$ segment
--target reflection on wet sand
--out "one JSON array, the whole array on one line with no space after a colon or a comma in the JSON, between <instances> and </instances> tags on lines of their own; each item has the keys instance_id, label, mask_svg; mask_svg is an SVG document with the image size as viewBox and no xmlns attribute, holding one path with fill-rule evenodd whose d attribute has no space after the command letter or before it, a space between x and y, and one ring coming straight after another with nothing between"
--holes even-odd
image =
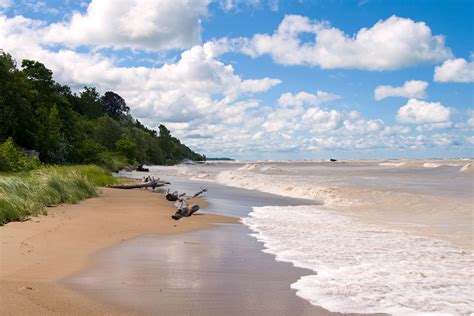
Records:
<instances>
[{"instance_id":1,"label":"reflection on wet sand","mask_svg":"<svg viewBox=\"0 0 474 316\"><path fill-rule=\"evenodd\" d=\"M99 255L94 268L73 278L67 282L72 286L101 299L147 313L207 315L316 315L323 315L327 312L296 296L289 285L310 271L292 267L291 264L275 262L274 257L260 251L261 244L248 235L249 231L242 225L224 225L212 229L169 236L158 236L150 235L133 239Z\"/></svg>"}]
</instances>

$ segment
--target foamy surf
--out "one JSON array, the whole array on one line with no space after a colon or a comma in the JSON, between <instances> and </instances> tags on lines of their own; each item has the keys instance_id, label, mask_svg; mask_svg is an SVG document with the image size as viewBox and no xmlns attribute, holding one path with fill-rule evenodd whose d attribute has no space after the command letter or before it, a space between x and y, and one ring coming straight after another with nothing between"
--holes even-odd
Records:
<instances>
[{"instance_id":1,"label":"foamy surf","mask_svg":"<svg viewBox=\"0 0 474 316\"><path fill-rule=\"evenodd\" d=\"M378 164L379 166L383 166L396 167L403 166L407 163L405 162L401 162L397 163L391 162L383 162Z\"/></svg>"},{"instance_id":2,"label":"foamy surf","mask_svg":"<svg viewBox=\"0 0 474 316\"><path fill-rule=\"evenodd\" d=\"M468 164L466 164L458 171L463 172L472 172L473 170L472 166L469 162Z\"/></svg>"},{"instance_id":3,"label":"foamy surf","mask_svg":"<svg viewBox=\"0 0 474 316\"><path fill-rule=\"evenodd\" d=\"M283 196L308 199L323 202L327 205L347 205L351 203L337 194L338 190L335 187L302 182L297 179L292 180L291 177L285 177L283 181L275 176L251 172L247 169L243 169L224 171L220 172L216 177L216 182L226 185L254 190ZM257 169L253 167L251 170Z\"/></svg>"},{"instance_id":4,"label":"foamy surf","mask_svg":"<svg viewBox=\"0 0 474 316\"><path fill-rule=\"evenodd\" d=\"M423 166L425 168L436 168L442 166L442 164L437 163L433 163L429 162L428 163L424 163Z\"/></svg>"},{"instance_id":5,"label":"foamy surf","mask_svg":"<svg viewBox=\"0 0 474 316\"><path fill-rule=\"evenodd\" d=\"M256 232L253 236L265 244L266 252L276 255L276 260L291 262L296 266L311 269L316 273L305 276L290 286L297 290L297 295L309 301L332 311L343 312L373 313L378 312L400 315L425 313L434 314L460 314L465 315L474 312L474 300L471 295L474 291L474 259L472 253L458 250L446 242L413 235L397 230L388 229L365 223L313 206L283 207L270 207L255 207L252 213L241 221Z\"/></svg>"}]
</instances>

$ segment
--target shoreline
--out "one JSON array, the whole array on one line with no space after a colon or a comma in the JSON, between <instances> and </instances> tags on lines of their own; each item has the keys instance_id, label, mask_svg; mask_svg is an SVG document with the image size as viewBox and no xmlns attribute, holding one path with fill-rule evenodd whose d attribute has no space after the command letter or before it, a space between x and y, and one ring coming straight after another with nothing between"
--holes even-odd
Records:
<instances>
[{"instance_id":1,"label":"shoreline","mask_svg":"<svg viewBox=\"0 0 474 316\"><path fill-rule=\"evenodd\" d=\"M148 192L143 190L122 190L102 188L102 193L99 197L86 200L74 205L69 204L48 208L48 216L33 217L27 222L12 222L0 228L0 302L3 314L127 314L127 311L115 306L101 303L68 288L61 281L91 266L91 258L100 251L136 237L148 234L167 235L209 228L218 223L239 223L237 218L206 214L183 219L175 222L169 218L175 211L171 203L166 200L162 194ZM198 200L193 202L203 206L205 201Z\"/></svg>"},{"instance_id":2,"label":"shoreline","mask_svg":"<svg viewBox=\"0 0 474 316\"><path fill-rule=\"evenodd\" d=\"M262 244L250 235L250 230L244 225L223 224L207 229L172 235L148 235L135 238L103 251L94 258L95 263L93 267L74 276L66 281L71 287L87 295L118 306L123 306L139 315L285 315L358 316L361 314L343 314L329 311L296 295L296 291L290 287L291 283L303 276L310 274L311 270L295 267L292 263L276 261L274 256L262 251Z\"/></svg>"}]
</instances>

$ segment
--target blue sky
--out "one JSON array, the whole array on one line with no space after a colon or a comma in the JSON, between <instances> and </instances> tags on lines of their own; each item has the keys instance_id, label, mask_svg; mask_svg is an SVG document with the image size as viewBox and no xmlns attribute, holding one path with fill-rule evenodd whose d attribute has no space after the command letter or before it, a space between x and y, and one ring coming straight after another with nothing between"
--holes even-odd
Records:
<instances>
[{"instance_id":1,"label":"blue sky","mask_svg":"<svg viewBox=\"0 0 474 316\"><path fill-rule=\"evenodd\" d=\"M55 79L79 91L84 85L97 86L102 93L111 89L123 96L132 110L132 114L150 127L156 128L161 122L193 149L210 156L229 156L242 159L279 159L445 157L472 157L474 117L474 92L473 35L474 1L280 1L276 0L160 1L135 0L127 1L64 1L0 0L0 47L19 60L26 58L39 60L55 72Z\"/></svg>"}]
</instances>

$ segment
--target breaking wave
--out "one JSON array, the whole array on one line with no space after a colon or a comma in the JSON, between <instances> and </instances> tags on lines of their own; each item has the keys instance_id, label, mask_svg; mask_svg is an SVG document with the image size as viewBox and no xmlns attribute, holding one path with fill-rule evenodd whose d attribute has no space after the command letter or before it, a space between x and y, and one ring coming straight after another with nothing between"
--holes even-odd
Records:
<instances>
[{"instance_id":1,"label":"breaking wave","mask_svg":"<svg viewBox=\"0 0 474 316\"><path fill-rule=\"evenodd\" d=\"M290 177L286 177L284 181L278 181L274 176L259 173L255 174L251 172L244 172L250 169L238 169L237 171L231 170L220 172L216 177L216 181L222 184L264 192L279 195L296 198L303 198L323 202L328 205L345 205L350 204L349 201L345 200L338 194L338 190L336 187L319 185L309 182L302 182L297 179L292 180Z\"/></svg>"},{"instance_id":2,"label":"breaking wave","mask_svg":"<svg viewBox=\"0 0 474 316\"><path fill-rule=\"evenodd\" d=\"M474 262L472 253L458 250L446 242L413 235L402 231L379 227L334 213L316 206L278 207L256 207L242 222L256 232L254 236L265 245L266 252L276 255L276 260L291 262L296 266L313 270L315 274L304 276L290 286L297 290L297 295L331 311L368 313L379 312L395 314L469 314L474 312L474 273L472 269Z\"/></svg>"}]
</instances>

